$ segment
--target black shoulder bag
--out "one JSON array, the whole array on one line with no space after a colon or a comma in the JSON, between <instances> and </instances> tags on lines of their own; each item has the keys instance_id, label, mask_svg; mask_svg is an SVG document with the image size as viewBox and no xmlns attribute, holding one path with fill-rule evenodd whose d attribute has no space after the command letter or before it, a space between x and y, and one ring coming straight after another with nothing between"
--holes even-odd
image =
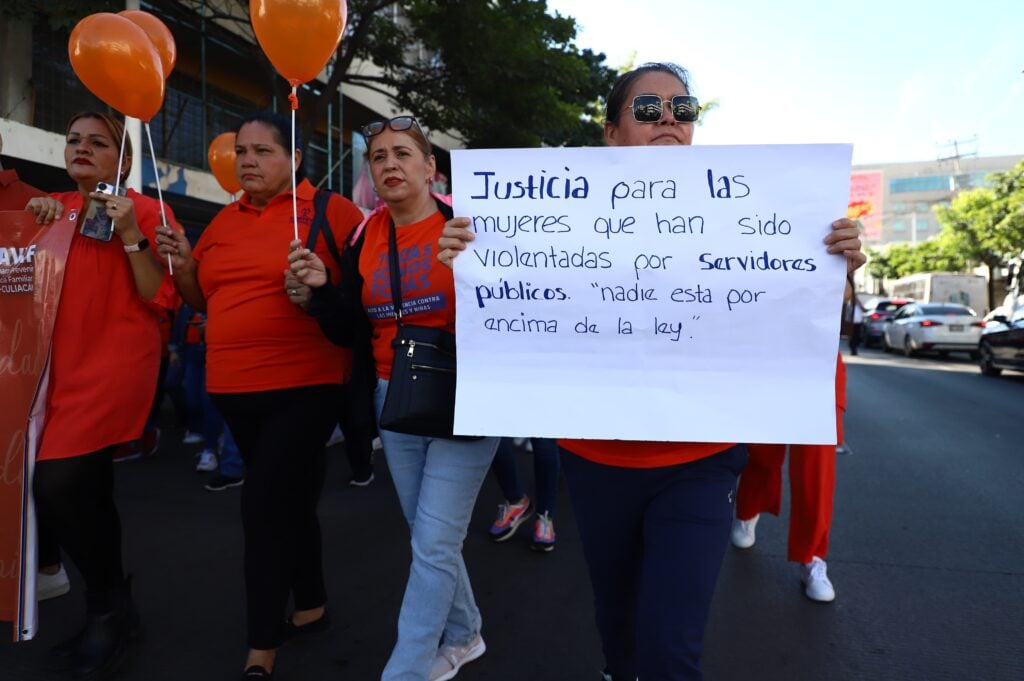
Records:
<instances>
[{"instance_id":1,"label":"black shoulder bag","mask_svg":"<svg viewBox=\"0 0 1024 681\"><path fill-rule=\"evenodd\" d=\"M422 436L455 439L478 439L453 436L456 378L456 346L455 335L442 329L403 323L401 283L396 228L393 219L389 226L389 260L391 291L397 334L392 344L394 354L391 375L379 422L380 428L397 432ZM446 218L450 218L450 208L438 204Z\"/></svg>"}]
</instances>

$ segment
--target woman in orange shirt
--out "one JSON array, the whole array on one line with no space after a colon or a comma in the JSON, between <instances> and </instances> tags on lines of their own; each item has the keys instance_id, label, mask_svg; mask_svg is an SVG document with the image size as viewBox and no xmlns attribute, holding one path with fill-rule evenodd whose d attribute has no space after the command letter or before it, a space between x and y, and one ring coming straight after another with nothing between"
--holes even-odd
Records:
<instances>
[{"instance_id":1,"label":"woman in orange shirt","mask_svg":"<svg viewBox=\"0 0 1024 681\"><path fill-rule=\"evenodd\" d=\"M285 286L288 248L293 238L293 200L290 171L293 156L301 171L301 145L289 152L290 125L284 117L270 113L250 116L237 128L235 169L244 192L241 199L225 207L204 231L193 251L184 236L161 229L159 253L172 256L174 279L185 302L207 313L207 389L235 438L246 467L241 503L244 533L249 652L243 679L270 679L277 649L290 634L326 630L328 623L317 506L325 474L325 445L336 423L342 383L351 371L351 353L327 340L314 320L298 307L298 286ZM339 244L364 217L357 207L341 196L331 195L326 207L328 221ZM306 241L314 218L316 189L304 178L295 192L300 238ZM317 238L316 251L328 262L333 262L324 240ZM290 595L296 608L289 623L284 616Z\"/></svg>"},{"instance_id":2,"label":"woman in orange shirt","mask_svg":"<svg viewBox=\"0 0 1024 681\"><path fill-rule=\"evenodd\" d=\"M355 343L370 341L376 372L374 400L379 419L388 388L394 354L392 343L398 333L389 272L390 233L394 231L400 277L402 319L409 324L455 331L454 282L451 270L436 264L437 240L445 224L447 205L429 192L436 165L430 144L413 116L402 116L366 125L367 155L374 184L384 205L368 217L364 229L347 252L345 275L340 289L328 285L323 259L299 247L289 256L296 276L314 289L310 310L340 342L360 333ZM398 621L398 639L381 677L382 681L445 681L454 677L463 665L481 656L486 649L481 633L482 622L462 555L462 547L476 499L495 454L499 437L463 440L400 433L381 428L380 433L386 459L411 535L412 563ZM344 320L343 309L354 313L352 320Z\"/></svg>"},{"instance_id":3,"label":"woman in orange shirt","mask_svg":"<svg viewBox=\"0 0 1024 681\"><path fill-rule=\"evenodd\" d=\"M161 220L159 202L130 190L124 198L96 192L97 182L115 183L123 124L106 113L84 112L71 118L66 133L65 164L78 190L31 199L26 207L37 215L38 222L73 231L55 323L44 426L34 471L33 487L38 516L82 574L86 584L87 622L81 633L55 650L77 678L112 668L121 658L138 623L122 564L120 523L113 495L113 453L118 444L140 437L156 385L161 352L160 332L154 306L173 297L173 286L149 245ZM90 199L101 201L113 223L114 234L108 242L83 236L79 231ZM128 141L121 183L130 171L133 149Z\"/></svg>"}]
</instances>

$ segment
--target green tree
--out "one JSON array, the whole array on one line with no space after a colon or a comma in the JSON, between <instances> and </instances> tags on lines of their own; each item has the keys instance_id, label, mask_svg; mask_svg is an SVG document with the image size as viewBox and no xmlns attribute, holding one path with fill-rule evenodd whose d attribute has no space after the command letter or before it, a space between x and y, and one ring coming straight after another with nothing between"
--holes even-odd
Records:
<instances>
[{"instance_id":1,"label":"green tree","mask_svg":"<svg viewBox=\"0 0 1024 681\"><path fill-rule=\"evenodd\" d=\"M934 238L919 243L911 248L909 265L914 270L905 274L920 272L958 272L967 269L969 263L962 252L956 239L948 230L944 230Z\"/></svg>"},{"instance_id":2,"label":"green tree","mask_svg":"<svg viewBox=\"0 0 1024 681\"><path fill-rule=\"evenodd\" d=\"M991 310L995 298L993 270L1006 262L1006 252L997 226L999 221L999 201L994 191L987 187L964 192L955 197L949 207L940 207L937 211L938 219L949 239L967 260L984 265L988 271L988 303Z\"/></svg>"},{"instance_id":3,"label":"green tree","mask_svg":"<svg viewBox=\"0 0 1024 681\"><path fill-rule=\"evenodd\" d=\"M1007 258L1018 256L1024 249L1024 160L1008 171L991 175L991 189L995 197L992 218L994 222L992 241L993 247Z\"/></svg>"},{"instance_id":4,"label":"green tree","mask_svg":"<svg viewBox=\"0 0 1024 681\"><path fill-rule=\"evenodd\" d=\"M547 14L546 0L349 0L347 30L330 66L323 96L301 103L300 112L307 137L315 122L323 120L328 102L343 84L357 84L389 96L398 109L414 112L426 127L458 135L467 146L509 147L597 144L602 139L600 102L616 76L604 63L604 55L575 47L577 25L573 18ZM215 11L201 0L181 0L211 19L232 22L246 35L253 35L248 20L248 0L227 0L228 12ZM253 42L254 58L263 64L282 104L287 87ZM356 59L372 62L380 68L379 73L353 69Z\"/></svg>"},{"instance_id":5,"label":"green tree","mask_svg":"<svg viewBox=\"0 0 1024 681\"><path fill-rule=\"evenodd\" d=\"M348 0L348 22L343 39L329 66L327 83L318 87L321 97L302 90L299 116L307 140L342 84L357 84L389 96L399 109L414 112L427 128L453 133L469 146L510 147L600 144L602 137L601 103L616 74L604 64L605 55L575 46L577 27L574 18L548 14L546 0ZM269 94L277 98L280 109L287 110L288 84L278 76L256 43L249 20L249 0L150 0L156 11L183 5L210 21L228 25L251 40L253 63L262 64ZM69 28L87 14L124 8L119 0L33 0L0 3L0 16L44 19L54 27ZM380 72L353 69L357 59L378 65Z\"/></svg>"}]
</instances>

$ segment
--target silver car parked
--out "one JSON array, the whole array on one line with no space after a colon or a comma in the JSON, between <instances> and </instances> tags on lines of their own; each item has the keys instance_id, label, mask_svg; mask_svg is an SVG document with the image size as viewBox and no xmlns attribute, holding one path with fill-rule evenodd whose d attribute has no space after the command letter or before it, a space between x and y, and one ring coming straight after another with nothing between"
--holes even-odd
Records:
<instances>
[{"instance_id":1,"label":"silver car parked","mask_svg":"<svg viewBox=\"0 0 1024 681\"><path fill-rule=\"evenodd\" d=\"M911 303L900 309L884 329L883 346L886 352L901 351L908 357L927 351L938 352L942 357L951 351L967 352L972 358L977 358L978 341L983 327L982 319L966 306L948 303Z\"/></svg>"}]
</instances>

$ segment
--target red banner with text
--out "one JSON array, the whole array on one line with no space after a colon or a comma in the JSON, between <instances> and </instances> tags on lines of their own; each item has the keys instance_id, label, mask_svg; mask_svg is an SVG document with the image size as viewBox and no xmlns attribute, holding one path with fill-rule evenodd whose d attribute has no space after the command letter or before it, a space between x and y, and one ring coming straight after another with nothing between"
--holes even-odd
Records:
<instances>
[{"instance_id":1,"label":"red banner with text","mask_svg":"<svg viewBox=\"0 0 1024 681\"><path fill-rule=\"evenodd\" d=\"M75 226L74 220L64 220L52 225L37 225L34 214L24 211L0 211L0 392L3 396L3 407L0 411L0 444L3 456L0 472L0 620L14 623L14 639L28 639L34 634L36 616L34 587L35 548L34 523L30 511L30 482L36 447L42 428L48 358L65 265Z\"/></svg>"}]
</instances>

